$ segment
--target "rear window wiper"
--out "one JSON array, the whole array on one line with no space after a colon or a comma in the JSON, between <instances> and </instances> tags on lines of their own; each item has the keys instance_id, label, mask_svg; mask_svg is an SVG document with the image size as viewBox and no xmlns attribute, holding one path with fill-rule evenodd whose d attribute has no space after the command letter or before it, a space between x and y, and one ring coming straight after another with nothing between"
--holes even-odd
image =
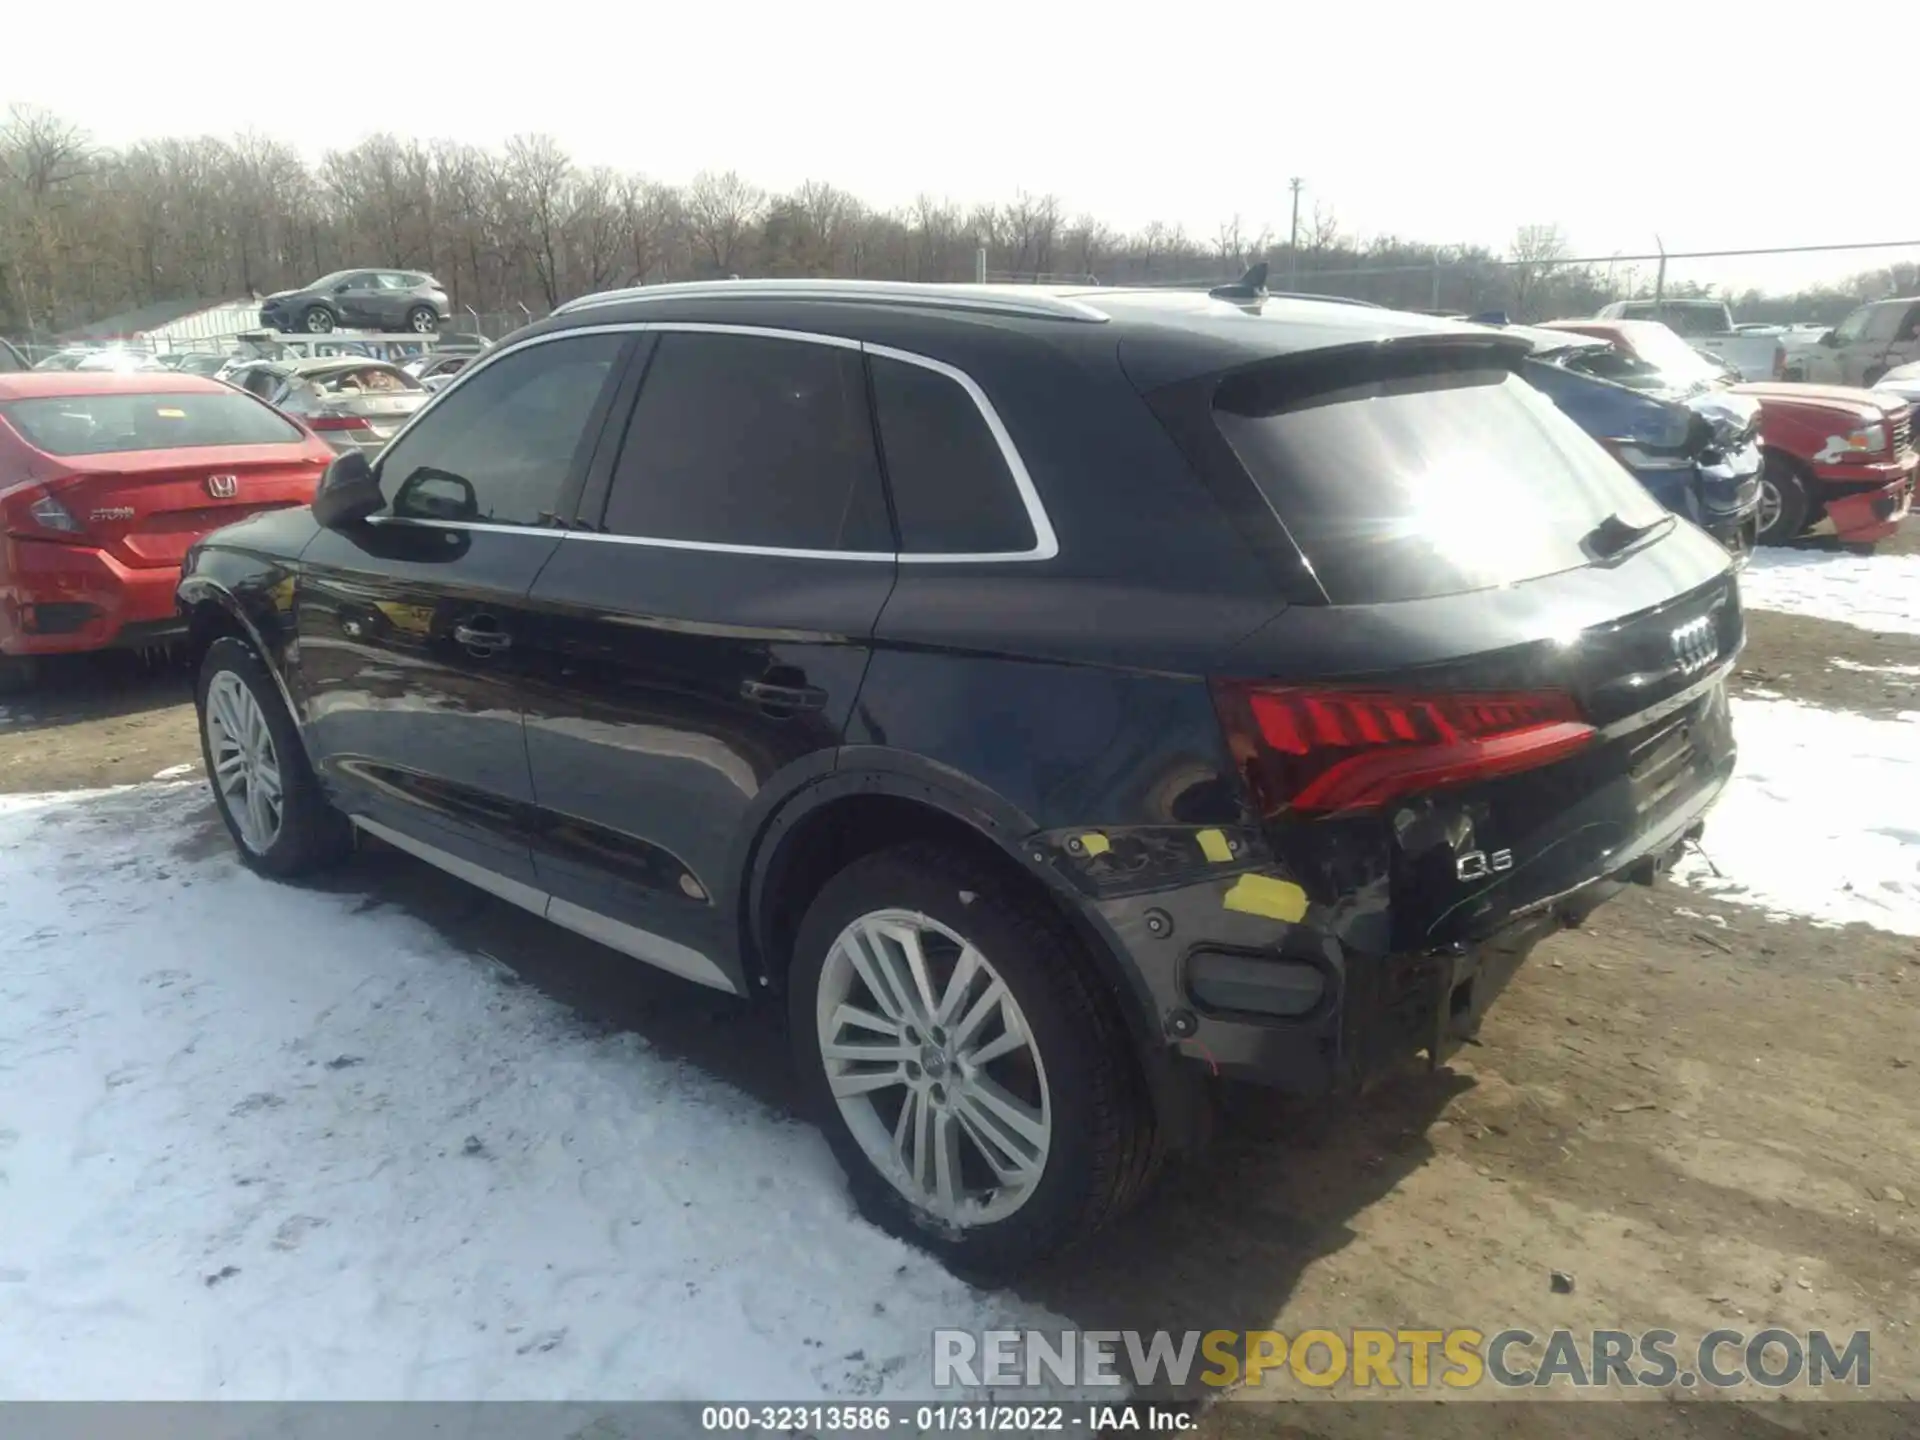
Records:
<instances>
[{"instance_id":1,"label":"rear window wiper","mask_svg":"<svg viewBox=\"0 0 1920 1440\"><path fill-rule=\"evenodd\" d=\"M1623 552L1637 541L1665 525L1670 517L1661 516L1643 525L1636 526L1625 520L1617 512L1609 515L1582 538L1582 546L1598 558L1609 558Z\"/></svg>"}]
</instances>

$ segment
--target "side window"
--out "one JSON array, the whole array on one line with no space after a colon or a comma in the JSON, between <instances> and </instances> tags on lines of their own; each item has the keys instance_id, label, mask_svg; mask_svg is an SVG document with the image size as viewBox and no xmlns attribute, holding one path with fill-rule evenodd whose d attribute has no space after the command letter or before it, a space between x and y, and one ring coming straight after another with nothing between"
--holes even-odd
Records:
<instances>
[{"instance_id":1,"label":"side window","mask_svg":"<svg viewBox=\"0 0 1920 1440\"><path fill-rule=\"evenodd\" d=\"M957 380L924 366L877 355L870 357L875 400L884 457L904 554L993 554L1026 552L1035 546L1035 534L1008 463L979 406Z\"/></svg>"},{"instance_id":2,"label":"side window","mask_svg":"<svg viewBox=\"0 0 1920 1440\"><path fill-rule=\"evenodd\" d=\"M813 551L892 552L892 541L868 413L860 352L854 349L758 336L670 332L661 335L635 407L612 479L604 529L627 536Z\"/></svg>"},{"instance_id":3,"label":"side window","mask_svg":"<svg viewBox=\"0 0 1920 1440\"><path fill-rule=\"evenodd\" d=\"M1888 341L1894 339L1908 307L1895 303L1884 303L1870 307L1865 335L1869 340Z\"/></svg>"},{"instance_id":4,"label":"side window","mask_svg":"<svg viewBox=\"0 0 1920 1440\"><path fill-rule=\"evenodd\" d=\"M551 524L560 495L589 437L588 426L626 339L620 334L596 334L536 343L498 359L423 417L385 451L379 464L381 484L394 516L528 526Z\"/></svg>"},{"instance_id":5,"label":"side window","mask_svg":"<svg viewBox=\"0 0 1920 1440\"><path fill-rule=\"evenodd\" d=\"M1874 307L1862 306L1849 313L1835 329L1836 342L1841 345L1851 344L1863 337Z\"/></svg>"}]
</instances>

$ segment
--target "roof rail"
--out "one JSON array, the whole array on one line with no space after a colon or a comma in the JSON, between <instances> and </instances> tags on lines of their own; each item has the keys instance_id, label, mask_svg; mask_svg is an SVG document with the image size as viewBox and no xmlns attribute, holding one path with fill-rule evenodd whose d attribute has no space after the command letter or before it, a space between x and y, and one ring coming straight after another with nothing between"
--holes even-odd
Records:
<instances>
[{"instance_id":1,"label":"roof rail","mask_svg":"<svg viewBox=\"0 0 1920 1440\"><path fill-rule=\"evenodd\" d=\"M578 297L555 308L553 315L566 315L601 306L668 299L695 298L827 301L968 310L1022 317L1104 324L1109 318L1105 313L1075 298L1041 287L1010 285L923 284L914 282L847 280L732 279L637 286Z\"/></svg>"}]
</instances>

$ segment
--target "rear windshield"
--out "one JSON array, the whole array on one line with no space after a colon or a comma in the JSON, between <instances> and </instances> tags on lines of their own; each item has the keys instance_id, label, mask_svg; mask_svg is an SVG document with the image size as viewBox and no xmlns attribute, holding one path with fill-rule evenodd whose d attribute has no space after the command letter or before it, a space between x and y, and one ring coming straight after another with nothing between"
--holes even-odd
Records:
<instances>
[{"instance_id":1,"label":"rear windshield","mask_svg":"<svg viewBox=\"0 0 1920 1440\"><path fill-rule=\"evenodd\" d=\"M299 444L303 432L271 409L237 392L212 393L83 395L15 400L0 406L0 413L29 444L47 454L68 456L212 446Z\"/></svg>"},{"instance_id":2,"label":"rear windshield","mask_svg":"<svg viewBox=\"0 0 1920 1440\"><path fill-rule=\"evenodd\" d=\"M1447 361L1402 359L1383 369L1380 361L1346 364L1343 373L1316 372L1312 394L1260 373L1233 378L1215 396L1216 424L1304 554L1333 604L1358 604L1420 599L1510 584L1580 567L1591 559L1583 541L1612 514L1637 528L1658 523L1666 513L1620 464L1531 386L1505 368L1450 368Z\"/></svg>"},{"instance_id":3,"label":"rear windshield","mask_svg":"<svg viewBox=\"0 0 1920 1440\"><path fill-rule=\"evenodd\" d=\"M372 394L417 392L423 389L415 377L398 368L370 366L364 368L320 372L300 377L300 382L326 395L353 396Z\"/></svg>"}]
</instances>

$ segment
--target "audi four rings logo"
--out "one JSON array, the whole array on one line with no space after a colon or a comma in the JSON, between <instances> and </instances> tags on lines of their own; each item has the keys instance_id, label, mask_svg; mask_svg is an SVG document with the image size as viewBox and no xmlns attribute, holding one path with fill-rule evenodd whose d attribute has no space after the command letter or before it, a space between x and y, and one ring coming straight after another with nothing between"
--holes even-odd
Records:
<instances>
[{"instance_id":1,"label":"audi four rings logo","mask_svg":"<svg viewBox=\"0 0 1920 1440\"><path fill-rule=\"evenodd\" d=\"M1703 616L1671 631L1671 645L1683 676L1690 676L1708 668L1718 656L1719 645L1711 617Z\"/></svg>"},{"instance_id":2,"label":"audi four rings logo","mask_svg":"<svg viewBox=\"0 0 1920 1440\"><path fill-rule=\"evenodd\" d=\"M236 496L238 483L236 474L211 474L206 479L206 487L211 497L217 499L230 499Z\"/></svg>"}]
</instances>

